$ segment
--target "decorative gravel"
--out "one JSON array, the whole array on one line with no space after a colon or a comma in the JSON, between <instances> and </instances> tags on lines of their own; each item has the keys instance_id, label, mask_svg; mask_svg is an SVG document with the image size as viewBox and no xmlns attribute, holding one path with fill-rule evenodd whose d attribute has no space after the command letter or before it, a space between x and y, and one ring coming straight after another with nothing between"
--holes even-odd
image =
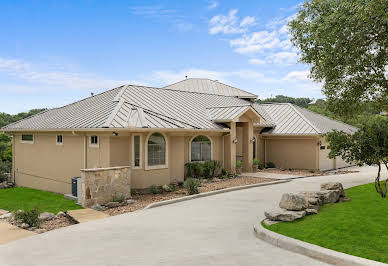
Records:
<instances>
[{"instance_id":1,"label":"decorative gravel","mask_svg":"<svg viewBox=\"0 0 388 266\"><path fill-rule=\"evenodd\" d=\"M62 217L56 217L52 219L41 223L39 228L42 229L42 233L44 231L49 231L64 227L69 226L75 224L75 222L70 218L66 216Z\"/></svg>"},{"instance_id":2,"label":"decorative gravel","mask_svg":"<svg viewBox=\"0 0 388 266\"><path fill-rule=\"evenodd\" d=\"M133 204L109 209L103 211L112 216L143 209L148 205L152 203L157 202L183 197L188 195L185 188L180 188L174 192L165 192L161 194L152 194L134 195L131 197L137 201ZM212 181L202 180L199 189L200 193L208 192L232 187L261 183L276 181L276 179L265 178L251 177L238 177L234 178L222 179L215 182Z\"/></svg>"},{"instance_id":3,"label":"decorative gravel","mask_svg":"<svg viewBox=\"0 0 388 266\"><path fill-rule=\"evenodd\" d=\"M360 171L350 170L335 170L329 171L309 170L287 170L271 168L270 169L266 169L259 171L259 173L261 172L265 173L284 174L288 175L305 176L323 176L336 174L342 174L357 173Z\"/></svg>"}]
</instances>

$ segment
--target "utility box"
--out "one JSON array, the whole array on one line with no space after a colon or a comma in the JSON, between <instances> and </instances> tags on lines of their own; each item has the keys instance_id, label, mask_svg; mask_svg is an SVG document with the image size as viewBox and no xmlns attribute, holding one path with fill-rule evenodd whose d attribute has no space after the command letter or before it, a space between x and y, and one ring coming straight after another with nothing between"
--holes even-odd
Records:
<instances>
[{"instance_id":1,"label":"utility box","mask_svg":"<svg viewBox=\"0 0 388 266\"><path fill-rule=\"evenodd\" d=\"M80 178L81 177L75 177L71 179L72 193L73 196L76 197L78 196L78 193L77 184Z\"/></svg>"}]
</instances>

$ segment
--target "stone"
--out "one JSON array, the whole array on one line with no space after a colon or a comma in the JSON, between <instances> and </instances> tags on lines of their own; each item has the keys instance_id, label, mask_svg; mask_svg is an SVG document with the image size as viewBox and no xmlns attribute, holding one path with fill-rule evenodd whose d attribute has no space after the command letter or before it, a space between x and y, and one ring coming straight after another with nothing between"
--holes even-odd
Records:
<instances>
[{"instance_id":1,"label":"stone","mask_svg":"<svg viewBox=\"0 0 388 266\"><path fill-rule=\"evenodd\" d=\"M339 202L346 202L351 201L351 199L347 197L340 197Z\"/></svg>"},{"instance_id":2,"label":"stone","mask_svg":"<svg viewBox=\"0 0 388 266\"><path fill-rule=\"evenodd\" d=\"M263 214L265 214L266 218L272 221L293 221L301 218L305 216L306 215L306 211L290 211L282 209L276 209L271 211L267 211Z\"/></svg>"},{"instance_id":3,"label":"stone","mask_svg":"<svg viewBox=\"0 0 388 266\"><path fill-rule=\"evenodd\" d=\"M321 186L321 191L324 190L339 190L340 194L340 197L344 197L345 195L343 187L341 183L337 182L328 182L326 183L322 183Z\"/></svg>"},{"instance_id":4,"label":"stone","mask_svg":"<svg viewBox=\"0 0 388 266\"><path fill-rule=\"evenodd\" d=\"M319 212L315 209L305 209L306 213L306 215L316 214Z\"/></svg>"},{"instance_id":5,"label":"stone","mask_svg":"<svg viewBox=\"0 0 388 266\"><path fill-rule=\"evenodd\" d=\"M8 214L9 212L9 211L1 209L0 210L0 215Z\"/></svg>"},{"instance_id":6,"label":"stone","mask_svg":"<svg viewBox=\"0 0 388 266\"><path fill-rule=\"evenodd\" d=\"M97 211L103 211L104 210L104 206L103 208L100 204L94 204L91 208Z\"/></svg>"},{"instance_id":7,"label":"stone","mask_svg":"<svg viewBox=\"0 0 388 266\"><path fill-rule=\"evenodd\" d=\"M66 213L65 213L61 211L57 213L56 217L65 217L66 215Z\"/></svg>"},{"instance_id":8,"label":"stone","mask_svg":"<svg viewBox=\"0 0 388 266\"><path fill-rule=\"evenodd\" d=\"M38 234L44 233L47 231L44 229L37 229L34 231Z\"/></svg>"},{"instance_id":9,"label":"stone","mask_svg":"<svg viewBox=\"0 0 388 266\"><path fill-rule=\"evenodd\" d=\"M12 220L13 216L13 213L7 213L2 215L1 214L0 219L10 219L11 218Z\"/></svg>"},{"instance_id":10,"label":"stone","mask_svg":"<svg viewBox=\"0 0 388 266\"><path fill-rule=\"evenodd\" d=\"M162 187L163 191L167 192L171 192L171 190L169 186L167 185L163 185Z\"/></svg>"},{"instance_id":11,"label":"stone","mask_svg":"<svg viewBox=\"0 0 388 266\"><path fill-rule=\"evenodd\" d=\"M115 208L120 206L120 203L118 202L109 202L104 205L108 208Z\"/></svg>"},{"instance_id":12,"label":"stone","mask_svg":"<svg viewBox=\"0 0 388 266\"><path fill-rule=\"evenodd\" d=\"M47 221L52 219L56 216L53 213L45 212L41 213L39 216L39 220L43 221Z\"/></svg>"},{"instance_id":13,"label":"stone","mask_svg":"<svg viewBox=\"0 0 388 266\"><path fill-rule=\"evenodd\" d=\"M329 203L333 203L338 202L339 198L340 198L341 192L340 190L322 190L319 192L322 196L323 194L323 202L324 204Z\"/></svg>"},{"instance_id":14,"label":"stone","mask_svg":"<svg viewBox=\"0 0 388 266\"><path fill-rule=\"evenodd\" d=\"M135 203L137 201L133 199L129 199L125 202L128 202L126 203L130 205Z\"/></svg>"},{"instance_id":15,"label":"stone","mask_svg":"<svg viewBox=\"0 0 388 266\"><path fill-rule=\"evenodd\" d=\"M25 229L29 228L29 225L26 223L22 223L20 226L20 228Z\"/></svg>"},{"instance_id":16,"label":"stone","mask_svg":"<svg viewBox=\"0 0 388 266\"><path fill-rule=\"evenodd\" d=\"M280 222L278 221L273 221L268 219L264 219L263 222L266 226L269 226L275 224Z\"/></svg>"},{"instance_id":17,"label":"stone","mask_svg":"<svg viewBox=\"0 0 388 266\"><path fill-rule=\"evenodd\" d=\"M291 210L298 211L303 210L307 208L309 204L306 198L300 195L292 193L284 193L279 204L279 207L287 210Z\"/></svg>"}]
</instances>

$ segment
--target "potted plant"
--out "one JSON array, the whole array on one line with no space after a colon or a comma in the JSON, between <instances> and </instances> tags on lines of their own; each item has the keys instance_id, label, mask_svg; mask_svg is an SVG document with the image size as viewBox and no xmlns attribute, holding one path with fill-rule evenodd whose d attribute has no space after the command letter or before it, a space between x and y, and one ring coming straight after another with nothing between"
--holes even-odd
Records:
<instances>
[{"instance_id":1,"label":"potted plant","mask_svg":"<svg viewBox=\"0 0 388 266\"><path fill-rule=\"evenodd\" d=\"M242 173L242 170L243 164L241 160L237 160L236 163L236 172L238 175Z\"/></svg>"},{"instance_id":2,"label":"potted plant","mask_svg":"<svg viewBox=\"0 0 388 266\"><path fill-rule=\"evenodd\" d=\"M254 158L253 161L253 172L257 172L259 167L259 160L256 158Z\"/></svg>"}]
</instances>

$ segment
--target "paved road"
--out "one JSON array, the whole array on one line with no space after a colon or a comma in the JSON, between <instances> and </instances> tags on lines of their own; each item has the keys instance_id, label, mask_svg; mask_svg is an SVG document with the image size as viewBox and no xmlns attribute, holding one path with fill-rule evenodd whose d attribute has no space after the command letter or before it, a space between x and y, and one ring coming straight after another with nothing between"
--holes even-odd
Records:
<instances>
[{"instance_id":1,"label":"paved road","mask_svg":"<svg viewBox=\"0 0 388 266\"><path fill-rule=\"evenodd\" d=\"M263 218L264 210L274 207L278 204L281 194L287 191L315 190L319 189L319 184L328 181L341 181L345 187L349 187L365 183L372 182L375 175L375 168L362 168L360 173L335 176L314 177L299 179L286 183L231 192L151 209L117 216L76 225L13 242L0 247L0 265L4 266L9 265L94 265L230 265L324 265L324 264L304 256L292 253L270 245L254 237L252 226Z\"/></svg>"}]
</instances>

